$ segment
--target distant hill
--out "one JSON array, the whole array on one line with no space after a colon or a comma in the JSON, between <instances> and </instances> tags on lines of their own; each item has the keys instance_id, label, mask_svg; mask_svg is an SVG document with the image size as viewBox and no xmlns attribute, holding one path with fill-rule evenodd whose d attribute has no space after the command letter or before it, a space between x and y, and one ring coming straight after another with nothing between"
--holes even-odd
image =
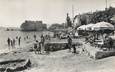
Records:
<instances>
[{"instance_id":1,"label":"distant hill","mask_svg":"<svg viewBox=\"0 0 115 72\"><path fill-rule=\"evenodd\" d=\"M20 27L22 31L40 31L47 30L47 25L45 24L41 21L29 21L27 20L23 23L22 23Z\"/></svg>"}]
</instances>

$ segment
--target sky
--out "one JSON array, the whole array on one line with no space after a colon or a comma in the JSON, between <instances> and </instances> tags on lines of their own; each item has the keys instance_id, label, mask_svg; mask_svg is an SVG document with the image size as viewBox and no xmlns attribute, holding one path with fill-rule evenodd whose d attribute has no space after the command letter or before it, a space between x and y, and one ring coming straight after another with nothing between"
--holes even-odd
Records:
<instances>
[{"instance_id":1,"label":"sky","mask_svg":"<svg viewBox=\"0 0 115 72\"><path fill-rule=\"evenodd\" d=\"M81 14L87 12L92 12L97 10L101 10L105 9L106 5L106 4L105 0L0 0L0 26L11 27L20 27L21 24L26 20L30 20L37 21L42 20L44 24L45 23L49 25L55 23L64 23L66 20L66 14L69 13L69 15L72 19L72 7L73 5L74 15ZM107 0L107 4L108 8L110 6L114 6L115 8L115 0Z\"/></svg>"}]
</instances>

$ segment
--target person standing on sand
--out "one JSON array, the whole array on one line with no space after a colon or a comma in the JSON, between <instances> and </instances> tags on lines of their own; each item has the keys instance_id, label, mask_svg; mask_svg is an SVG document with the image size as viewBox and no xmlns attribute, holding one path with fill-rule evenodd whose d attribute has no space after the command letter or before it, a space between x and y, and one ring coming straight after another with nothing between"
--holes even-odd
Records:
<instances>
[{"instance_id":1,"label":"person standing on sand","mask_svg":"<svg viewBox=\"0 0 115 72\"><path fill-rule=\"evenodd\" d=\"M29 38L27 34L26 38L28 39Z\"/></svg>"},{"instance_id":2,"label":"person standing on sand","mask_svg":"<svg viewBox=\"0 0 115 72\"><path fill-rule=\"evenodd\" d=\"M40 40L41 44L42 52L44 52L44 47L45 39L42 33L41 38L41 42Z\"/></svg>"},{"instance_id":3,"label":"person standing on sand","mask_svg":"<svg viewBox=\"0 0 115 72\"><path fill-rule=\"evenodd\" d=\"M15 39L13 39L13 46L15 49Z\"/></svg>"},{"instance_id":4,"label":"person standing on sand","mask_svg":"<svg viewBox=\"0 0 115 72\"><path fill-rule=\"evenodd\" d=\"M34 43L34 48L35 54L37 54L38 46L38 42L37 39Z\"/></svg>"},{"instance_id":5,"label":"person standing on sand","mask_svg":"<svg viewBox=\"0 0 115 72\"><path fill-rule=\"evenodd\" d=\"M38 53L41 54L41 42L39 42Z\"/></svg>"},{"instance_id":6,"label":"person standing on sand","mask_svg":"<svg viewBox=\"0 0 115 72\"><path fill-rule=\"evenodd\" d=\"M73 53L77 54L76 53L76 48L74 43L73 48Z\"/></svg>"},{"instance_id":7,"label":"person standing on sand","mask_svg":"<svg viewBox=\"0 0 115 72\"><path fill-rule=\"evenodd\" d=\"M111 37L109 37L109 42L108 40L109 47L108 45L109 49L110 50L111 50L113 46L113 41Z\"/></svg>"},{"instance_id":8,"label":"person standing on sand","mask_svg":"<svg viewBox=\"0 0 115 72\"><path fill-rule=\"evenodd\" d=\"M85 40L85 44L88 43L88 37L86 35Z\"/></svg>"},{"instance_id":9,"label":"person standing on sand","mask_svg":"<svg viewBox=\"0 0 115 72\"><path fill-rule=\"evenodd\" d=\"M8 47L10 47L11 41L9 37L8 37L7 41L8 45Z\"/></svg>"},{"instance_id":10,"label":"person standing on sand","mask_svg":"<svg viewBox=\"0 0 115 72\"><path fill-rule=\"evenodd\" d=\"M24 41L26 41L26 37L24 37Z\"/></svg>"},{"instance_id":11,"label":"person standing on sand","mask_svg":"<svg viewBox=\"0 0 115 72\"><path fill-rule=\"evenodd\" d=\"M67 40L68 44L68 48L70 52L71 50L72 44L72 40L70 36L68 34Z\"/></svg>"},{"instance_id":12,"label":"person standing on sand","mask_svg":"<svg viewBox=\"0 0 115 72\"><path fill-rule=\"evenodd\" d=\"M18 36L16 36L16 39L18 39Z\"/></svg>"},{"instance_id":13,"label":"person standing on sand","mask_svg":"<svg viewBox=\"0 0 115 72\"><path fill-rule=\"evenodd\" d=\"M20 46L21 39L21 35L18 40L18 45Z\"/></svg>"},{"instance_id":14,"label":"person standing on sand","mask_svg":"<svg viewBox=\"0 0 115 72\"><path fill-rule=\"evenodd\" d=\"M36 35L34 33L34 40L36 40Z\"/></svg>"},{"instance_id":15,"label":"person standing on sand","mask_svg":"<svg viewBox=\"0 0 115 72\"><path fill-rule=\"evenodd\" d=\"M13 40L9 40L11 41L11 46L13 49Z\"/></svg>"}]
</instances>

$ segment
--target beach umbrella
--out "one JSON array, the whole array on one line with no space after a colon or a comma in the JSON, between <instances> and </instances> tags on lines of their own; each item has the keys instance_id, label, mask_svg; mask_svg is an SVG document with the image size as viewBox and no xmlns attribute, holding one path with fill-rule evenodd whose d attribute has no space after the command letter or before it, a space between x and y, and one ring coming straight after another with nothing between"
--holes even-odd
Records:
<instances>
[{"instance_id":1,"label":"beach umbrella","mask_svg":"<svg viewBox=\"0 0 115 72\"><path fill-rule=\"evenodd\" d=\"M95 25L92 23L86 25L86 30L91 31L93 26Z\"/></svg>"},{"instance_id":2,"label":"beach umbrella","mask_svg":"<svg viewBox=\"0 0 115 72\"><path fill-rule=\"evenodd\" d=\"M103 34L104 33L110 33L114 31L114 26L111 24L107 22L98 22L100 23L96 23L92 28L92 30L96 31Z\"/></svg>"},{"instance_id":3,"label":"beach umbrella","mask_svg":"<svg viewBox=\"0 0 115 72\"><path fill-rule=\"evenodd\" d=\"M77 30L86 30L86 25L83 25L79 27L78 26Z\"/></svg>"},{"instance_id":4,"label":"beach umbrella","mask_svg":"<svg viewBox=\"0 0 115 72\"><path fill-rule=\"evenodd\" d=\"M98 22L100 23L96 23L96 24L92 26L92 29L96 31L105 30L114 30L114 26L111 24L107 22Z\"/></svg>"}]
</instances>

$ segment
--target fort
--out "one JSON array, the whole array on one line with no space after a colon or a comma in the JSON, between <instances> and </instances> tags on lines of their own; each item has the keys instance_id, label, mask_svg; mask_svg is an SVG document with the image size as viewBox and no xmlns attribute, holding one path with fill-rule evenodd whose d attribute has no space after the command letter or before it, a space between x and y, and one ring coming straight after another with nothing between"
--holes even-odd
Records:
<instances>
[{"instance_id":1,"label":"fort","mask_svg":"<svg viewBox=\"0 0 115 72\"><path fill-rule=\"evenodd\" d=\"M20 27L22 31L42 31L47 30L47 25L45 24L41 21L31 21L27 20L23 23L22 24Z\"/></svg>"}]
</instances>

